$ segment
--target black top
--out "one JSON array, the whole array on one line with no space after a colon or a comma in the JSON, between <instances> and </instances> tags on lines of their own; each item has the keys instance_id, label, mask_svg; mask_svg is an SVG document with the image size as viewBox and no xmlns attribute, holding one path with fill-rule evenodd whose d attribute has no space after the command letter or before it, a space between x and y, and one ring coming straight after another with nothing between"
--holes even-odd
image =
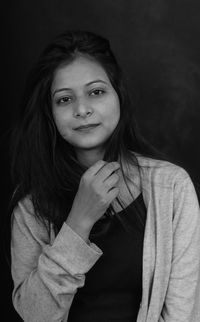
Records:
<instances>
[{"instance_id":1,"label":"black top","mask_svg":"<svg viewBox=\"0 0 200 322\"><path fill-rule=\"evenodd\" d=\"M99 259L86 275L85 285L77 291L71 306L68 319L69 322L132 322L136 321L142 294L142 269L143 241L146 216L146 210L143 199L142 194L140 194L137 199L132 202L126 209L119 212L111 218L101 219L95 223L90 235L90 241L94 243L103 251L103 255Z\"/></svg>"}]
</instances>

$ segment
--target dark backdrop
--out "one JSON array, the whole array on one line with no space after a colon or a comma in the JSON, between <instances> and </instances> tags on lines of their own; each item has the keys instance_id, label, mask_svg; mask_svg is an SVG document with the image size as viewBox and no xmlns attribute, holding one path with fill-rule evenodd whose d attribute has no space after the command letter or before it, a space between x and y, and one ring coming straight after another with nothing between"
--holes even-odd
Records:
<instances>
[{"instance_id":1,"label":"dark backdrop","mask_svg":"<svg viewBox=\"0 0 200 322\"><path fill-rule=\"evenodd\" d=\"M1 95L1 170L2 186L1 199L2 222L1 236L5 241L5 228L7 224L6 238L9 238L9 224L6 220L8 203L12 190L9 174L8 151L8 131L17 114L19 104L28 71L47 42L56 34L64 29L84 29L99 33L109 38L113 49L125 73L134 103L134 110L142 132L154 145L167 154L170 158L184 167L190 174L197 184L200 180L200 156L199 137L200 115L200 6L199 0L103 0L99 1L89 0L75 0L71 1L63 0L21 0L17 1L8 1L6 5L2 0L3 25L1 41L1 52L3 56L1 67L2 90ZM3 283L3 294L5 314L5 321L18 321L18 318L11 305L11 295L12 285L9 266L7 266L4 253L1 260Z\"/></svg>"}]
</instances>

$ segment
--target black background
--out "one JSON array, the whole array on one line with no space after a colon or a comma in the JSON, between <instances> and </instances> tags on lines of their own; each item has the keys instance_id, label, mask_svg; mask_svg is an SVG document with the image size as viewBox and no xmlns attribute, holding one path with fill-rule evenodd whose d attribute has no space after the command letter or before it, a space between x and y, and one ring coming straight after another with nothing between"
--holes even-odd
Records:
<instances>
[{"instance_id":1,"label":"black background","mask_svg":"<svg viewBox=\"0 0 200 322\"><path fill-rule=\"evenodd\" d=\"M196 182L200 182L200 152L199 139L200 117L200 4L198 0L104 0L99 1L91 0L56 1L50 0L20 0L3 2L1 7L3 25L1 40L1 53L3 57L1 61L1 116L0 120L1 130L1 204L2 220L1 231L2 241L9 237L9 223L6 219L9 200L12 190L9 173L8 148L8 132L17 114L19 104L28 71L37 58L41 51L51 38L64 29L85 29L101 34L110 39L111 45L124 71L134 103L133 110L143 133L157 148L168 154L169 158L184 167ZM11 304L12 281L10 275L10 269L6 262L5 254L1 253L1 268L3 305L5 321L20 321ZM5 226L7 226L7 230L5 234Z\"/></svg>"}]
</instances>

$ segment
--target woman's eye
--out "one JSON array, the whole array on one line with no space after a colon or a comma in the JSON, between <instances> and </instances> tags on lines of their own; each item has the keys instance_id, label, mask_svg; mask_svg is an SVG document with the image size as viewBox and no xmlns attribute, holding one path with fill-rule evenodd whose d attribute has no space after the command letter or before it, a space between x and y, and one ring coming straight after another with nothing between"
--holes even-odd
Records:
<instances>
[{"instance_id":1,"label":"woman's eye","mask_svg":"<svg viewBox=\"0 0 200 322\"><path fill-rule=\"evenodd\" d=\"M70 97L67 96L60 98L57 100L57 104L64 104L68 103L73 99Z\"/></svg>"},{"instance_id":2,"label":"woman's eye","mask_svg":"<svg viewBox=\"0 0 200 322\"><path fill-rule=\"evenodd\" d=\"M95 96L101 95L105 93L105 91L101 89L97 89L93 90L90 94L90 95Z\"/></svg>"}]
</instances>

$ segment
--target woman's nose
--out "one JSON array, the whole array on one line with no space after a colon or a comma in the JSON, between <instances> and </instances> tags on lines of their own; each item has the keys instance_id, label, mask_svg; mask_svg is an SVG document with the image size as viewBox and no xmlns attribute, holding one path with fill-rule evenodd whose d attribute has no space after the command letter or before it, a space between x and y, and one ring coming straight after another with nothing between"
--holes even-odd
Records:
<instances>
[{"instance_id":1,"label":"woman's nose","mask_svg":"<svg viewBox=\"0 0 200 322\"><path fill-rule=\"evenodd\" d=\"M78 101L77 99L76 105L74 111L74 115L77 119L77 117L82 117L84 118L89 116L93 113L93 109L92 108L87 101L80 99Z\"/></svg>"}]
</instances>

